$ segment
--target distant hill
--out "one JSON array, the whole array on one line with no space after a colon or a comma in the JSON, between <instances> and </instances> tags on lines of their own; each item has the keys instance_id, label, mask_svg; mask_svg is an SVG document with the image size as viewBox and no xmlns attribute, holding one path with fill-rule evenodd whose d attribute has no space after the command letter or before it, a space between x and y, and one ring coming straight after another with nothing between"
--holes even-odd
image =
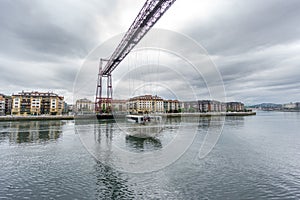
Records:
<instances>
[{"instance_id":1,"label":"distant hill","mask_svg":"<svg viewBox=\"0 0 300 200\"><path fill-rule=\"evenodd\" d=\"M267 108L282 108L282 104L267 103L260 103L262 104L252 105L247 107L254 108L264 108L262 109Z\"/></svg>"}]
</instances>

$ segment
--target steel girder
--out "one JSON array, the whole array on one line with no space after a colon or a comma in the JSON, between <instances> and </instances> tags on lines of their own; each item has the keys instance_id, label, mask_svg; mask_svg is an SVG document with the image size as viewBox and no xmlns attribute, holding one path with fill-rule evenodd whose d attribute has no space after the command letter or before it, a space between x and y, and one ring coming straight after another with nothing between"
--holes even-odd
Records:
<instances>
[{"instance_id":1,"label":"steel girder","mask_svg":"<svg viewBox=\"0 0 300 200\"><path fill-rule=\"evenodd\" d=\"M102 75L108 75L112 73L112 72L127 55L134 47L145 35L176 0L147 0L134 21L117 47L109 59L102 71Z\"/></svg>"}]
</instances>

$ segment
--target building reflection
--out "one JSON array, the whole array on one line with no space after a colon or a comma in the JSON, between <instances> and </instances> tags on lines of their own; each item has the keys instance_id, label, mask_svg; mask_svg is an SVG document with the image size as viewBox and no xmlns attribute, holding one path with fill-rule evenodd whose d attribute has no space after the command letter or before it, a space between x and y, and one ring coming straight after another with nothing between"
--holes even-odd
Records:
<instances>
[{"instance_id":1,"label":"building reflection","mask_svg":"<svg viewBox=\"0 0 300 200\"><path fill-rule=\"evenodd\" d=\"M50 141L58 139L62 133L62 125L66 122L60 121L25 121L23 122L14 122L10 123L10 127L9 140L10 143L38 143Z\"/></svg>"},{"instance_id":2,"label":"building reflection","mask_svg":"<svg viewBox=\"0 0 300 200\"><path fill-rule=\"evenodd\" d=\"M227 116L226 119L226 125L231 127L234 128L244 126L245 120L245 116Z\"/></svg>"}]
</instances>

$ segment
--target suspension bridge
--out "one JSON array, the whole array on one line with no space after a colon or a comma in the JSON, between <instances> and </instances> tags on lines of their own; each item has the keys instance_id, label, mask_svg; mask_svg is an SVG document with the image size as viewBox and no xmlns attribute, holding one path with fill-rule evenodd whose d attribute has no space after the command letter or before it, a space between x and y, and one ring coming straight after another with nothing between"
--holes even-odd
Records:
<instances>
[{"instance_id":1,"label":"suspension bridge","mask_svg":"<svg viewBox=\"0 0 300 200\"><path fill-rule=\"evenodd\" d=\"M147 33L162 16L171 6L176 0L147 0L140 11L128 30L125 34L121 41L112 54L108 59L101 58L100 60L98 77L97 82L96 94L95 103L95 111L98 116L111 114L112 110L112 97L113 93L112 80L112 73L122 61Z\"/></svg>"}]
</instances>

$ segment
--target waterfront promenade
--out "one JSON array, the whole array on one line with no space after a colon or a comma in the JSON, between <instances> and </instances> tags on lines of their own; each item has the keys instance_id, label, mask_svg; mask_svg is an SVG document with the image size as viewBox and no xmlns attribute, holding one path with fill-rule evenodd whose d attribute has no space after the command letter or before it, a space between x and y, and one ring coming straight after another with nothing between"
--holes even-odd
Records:
<instances>
[{"instance_id":1,"label":"waterfront promenade","mask_svg":"<svg viewBox=\"0 0 300 200\"><path fill-rule=\"evenodd\" d=\"M6 116L0 116L0 121L20 121L41 120L64 120L85 119L91 119L97 117L94 115L89 115L91 114L87 115L75 115L77 116L71 115L62 115L54 116L50 115L36 116L16 116L12 115ZM158 114L165 117L200 117L221 116L243 116L256 115L256 112L209 112L205 113L170 113Z\"/></svg>"},{"instance_id":2,"label":"waterfront promenade","mask_svg":"<svg viewBox=\"0 0 300 200\"><path fill-rule=\"evenodd\" d=\"M7 116L0 116L0 121L22 121L39 120L73 120L74 118L74 116L72 115L54 115L32 116L20 116L11 115Z\"/></svg>"},{"instance_id":3,"label":"waterfront promenade","mask_svg":"<svg viewBox=\"0 0 300 200\"><path fill-rule=\"evenodd\" d=\"M256 115L256 112L252 112L254 111L250 112L215 112L199 113L200 112L192 113L171 113L161 114L162 116L173 117L202 117L219 116L243 116Z\"/></svg>"}]
</instances>

